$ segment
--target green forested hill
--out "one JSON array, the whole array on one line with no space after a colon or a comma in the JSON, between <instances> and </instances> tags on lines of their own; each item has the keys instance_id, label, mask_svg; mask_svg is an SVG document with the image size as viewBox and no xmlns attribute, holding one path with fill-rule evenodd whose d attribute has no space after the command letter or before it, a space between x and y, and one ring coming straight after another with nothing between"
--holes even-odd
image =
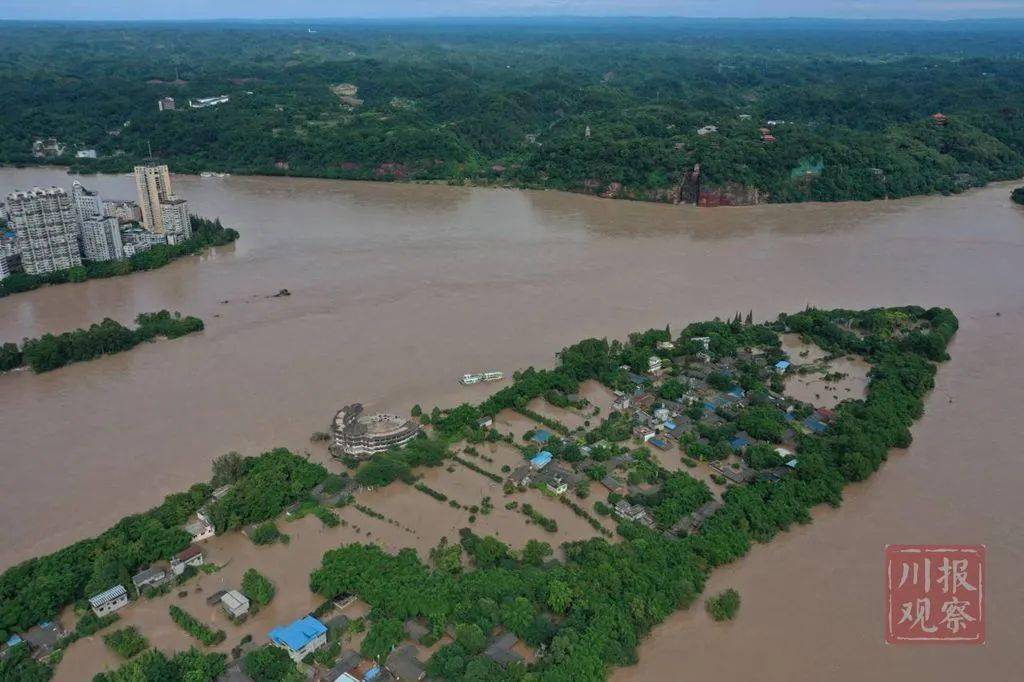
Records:
<instances>
[{"instance_id":1,"label":"green forested hill","mask_svg":"<svg viewBox=\"0 0 1024 682\"><path fill-rule=\"evenodd\" d=\"M124 171L151 149L179 172L207 170L375 179L416 179L539 186L660 200L775 201L866 199L952 191L1024 173L1024 22L856 23L809 21L564 20L549 21L353 23L36 24L0 23L0 163L33 163L32 140L54 136L67 147L63 158L85 170ZM188 109L188 98L230 94L231 101L216 108ZM166 95L175 97L178 111L160 113L155 102ZM75 150L97 148L99 160L73 160ZM330 89L344 82L358 87L354 96ZM944 126L930 118L939 111L949 118ZM716 126L718 131L698 136L702 126ZM691 172L700 163L699 183Z\"/></svg>"}]
</instances>

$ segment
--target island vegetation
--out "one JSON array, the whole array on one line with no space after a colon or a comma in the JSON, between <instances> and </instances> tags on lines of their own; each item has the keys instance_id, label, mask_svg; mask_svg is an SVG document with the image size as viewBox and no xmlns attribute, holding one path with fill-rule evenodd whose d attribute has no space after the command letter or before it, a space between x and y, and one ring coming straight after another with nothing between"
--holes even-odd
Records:
<instances>
[{"instance_id":1,"label":"island vegetation","mask_svg":"<svg viewBox=\"0 0 1024 682\"><path fill-rule=\"evenodd\" d=\"M123 659L130 659L148 648L149 644L146 638L133 626L130 626L110 633L103 636L104 643Z\"/></svg>"},{"instance_id":2,"label":"island vegetation","mask_svg":"<svg viewBox=\"0 0 1024 682\"><path fill-rule=\"evenodd\" d=\"M187 491L168 495L162 504L145 512L126 517L97 537L83 540L46 556L31 559L10 568L0 574L0 639L54 617L66 606L76 604L84 609L86 599L117 584L131 585L130 575L156 561L166 559L188 547L191 537L182 527L198 509L205 506L216 511L220 533L229 528L230 524L277 516L290 504L304 496L328 475L323 467L280 448L255 457L244 457L234 476L232 493L212 503L213 484L197 483ZM81 618L87 622L91 612Z\"/></svg>"},{"instance_id":3,"label":"island vegetation","mask_svg":"<svg viewBox=\"0 0 1024 682\"><path fill-rule=\"evenodd\" d=\"M410 549L392 555L372 544L352 544L326 553L309 586L328 599L344 594L357 594L373 607L372 629L385 647L390 623L421 617L438 636L448 624L455 624L455 641L442 647L429 661L428 674L438 679L525 680L526 669L516 663L503 669L482 654L488 634L503 626L533 647L545 647L547 654L531 666L531 673L552 680L603 679L610 667L633 664L641 637L673 611L690 606L700 596L710 570L744 556L755 542L768 542L779 532L811 520L810 509L819 504L840 505L845 484L865 479L882 464L891 448L910 444L909 425L923 413L923 397L932 389L937 362L946 359L946 347L959 325L949 309L808 310L781 317L771 325L752 325L738 320L690 325L680 337L709 336L711 355L730 356L752 341L767 348L778 348L778 331L796 331L831 352L862 354L874 365L866 399L842 402L829 431L800 438L800 465L791 476L773 480L761 479L725 490L722 507L706 519L699 532L676 537L624 520L617 528L622 541L613 543L602 537L564 544L565 561L530 562L499 540L463 530L461 544L471 561L472 571L431 569ZM483 403L433 413L430 421L440 433L465 435L479 416L543 394L550 387L595 378L614 383L623 357L645 341L638 335L631 338L632 350L616 342L592 339L562 350L555 370L528 371ZM670 524L708 499L705 486L680 472L649 503L663 524ZM714 616L733 617L739 605L738 594L725 593L708 602Z\"/></svg>"},{"instance_id":4,"label":"island vegetation","mask_svg":"<svg viewBox=\"0 0 1024 682\"><path fill-rule=\"evenodd\" d=\"M717 621L733 620L739 611L741 601L739 593L734 589L730 588L706 600L706 609L713 619Z\"/></svg>"},{"instance_id":5,"label":"island vegetation","mask_svg":"<svg viewBox=\"0 0 1024 682\"><path fill-rule=\"evenodd\" d=\"M142 313L137 316L135 329L129 328L109 318L89 327L59 334L46 334L41 337L24 340L22 346L10 342L0 345L0 372L27 366L37 373L47 372L73 363L91 360L103 356L127 351L142 343L160 338L175 339L204 329L203 320L193 316L182 317L180 313L162 310L154 313Z\"/></svg>"},{"instance_id":6,"label":"island vegetation","mask_svg":"<svg viewBox=\"0 0 1024 682\"><path fill-rule=\"evenodd\" d=\"M236 230L224 227L219 219L211 220L191 215L193 234L191 238L174 245L156 244L147 250L122 260L102 261L86 261L80 266L43 275L33 275L22 272L15 272L0 281L0 297L32 290L48 285L83 282L92 279L100 279L125 275L135 272L158 269L181 257L198 253L209 247L225 245L236 241L240 235Z\"/></svg>"},{"instance_id":7,"label":"island vegetation","mask_svg":"<svg viewBox=\"0 0 1024 682\"><path fill-rule=\"evenodd\" d=\"M0 163L69 163L76 172L125 172L152 150L179 172L213 171L376 180L416 180L551 188L630 198L712 204L884 198L936 192L949 193L1024 174L1024 58L1019 54L1024 28L1019 22L962 22L710 21L671 19L569 19L439 22L316 22L315 33L293 23L211 22L200 24L4 24L0 33L7 55L0 65L0 85L7 105L0 111ZM33 157L33 141L53 137L64 147L59 154ZM190 108L190 99L227 95L219 105ZM176 109L158 111L157 100L173 96ZM75 158L81 149L95 149L98 158Z\"/></svg>"}]
</instances>

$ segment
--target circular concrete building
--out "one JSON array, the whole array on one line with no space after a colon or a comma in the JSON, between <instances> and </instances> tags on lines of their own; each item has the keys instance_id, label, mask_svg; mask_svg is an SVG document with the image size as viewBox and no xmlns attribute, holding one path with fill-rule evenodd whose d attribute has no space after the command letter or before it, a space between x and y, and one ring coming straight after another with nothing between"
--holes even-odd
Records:
<instances>
[{"instance_id":1,"label":"circular concrete building","mask_svg":"<svg viewBox=\"0 0 1024 682\"><path fill-rule=\"evenodd\" d=\"M363 457L405 445L419 433L419 425L413 421L394 415L385 413L366 415L361 404L357 403L341 409L336 415L333 425L333 439L335 449L345 454L359 457Z\"/></svg>"}]
</instances>

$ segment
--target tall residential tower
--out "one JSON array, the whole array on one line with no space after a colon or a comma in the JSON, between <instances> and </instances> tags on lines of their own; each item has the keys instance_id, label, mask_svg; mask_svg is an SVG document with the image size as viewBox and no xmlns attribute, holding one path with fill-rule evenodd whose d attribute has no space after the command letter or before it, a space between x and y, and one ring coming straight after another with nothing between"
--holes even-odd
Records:
<instances>
[{"instance_id":1,"label":"tall residential tower","mask_svg":"<svg viewBox=\"0 0 1024 682\"><path fill-rule=\"evenodd\" d=\"M151 233L164 234L163 220L160 205L161 197L172 195L170 176L167 165L151 160L144 165L134 167L134 175L142 217L142 226Z\"/></svg>"},{"instance_id":2,"label":"tall residential tower","mask_svg":"<svg viewBox=\"0 0 1024 682\"><path fill-rule=\"evenodd\" d=\"M153 234L165 235L169 243L178 243L191 237L192 232L187 202L173 194L168 167L151 160L144 165L135 167L134 172L142 218L143 227Z\"/></svg>"},{"instance_id":3,"label":"tall residential tower","mask_svg":"<svg viewBox=\"0 0 1024 682\"><path fill-rule=\"evenodd\" d=\"M72 197L79 228L79 244L82 257L87 260L94 261L120 260L124 257L124 253L119 224L117 217L106 216L104 204L98 193L86 189L77 179L73 184Z\"/></svg>"},{"instance_id":4,"label":"tall residential tower","mask_svg":"<svg viewBox=\"0 0 1024 682\"><path fill-rule=\"evenodd\" d=\"M25 273L34 275L69 269L82 264L78 240L78 229L75 212L71 198L65 190L57 187L35 188L29 191L17 191L8 195L7 202L11 223L14 227Z\"/></svg>"}]
</instances>

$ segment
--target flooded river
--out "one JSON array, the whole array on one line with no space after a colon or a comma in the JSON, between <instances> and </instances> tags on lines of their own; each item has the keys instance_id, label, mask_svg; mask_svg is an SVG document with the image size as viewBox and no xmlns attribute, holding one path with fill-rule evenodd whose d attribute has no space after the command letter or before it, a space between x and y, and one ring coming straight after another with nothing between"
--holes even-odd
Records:
<instances>
[{"instance_id":1,"label":"flooded river","mask_svg":"<svg viewBox=\"0 0 1024 682\"><path fill-rule=\"evenodd\" d=\"M999 185L960 196L862 204L773 206L713 210L620 202L554 193L285 179L177 177L174 185L200 215L220 218L243 233L239 243L147 274L50 288L0 300L0 341L59 331L111 317L128 323L139 312L168 308L203 317L207 331L37 376L22 372L0 376L0 517L0 567L64 546L207 476L212 458L233 448L249 455L279 444L303 451L341 405L354 401L397 411L476 398L484 388L461 388L456 379L465 372L551 364L554 351L581 338L753 311L758 320L807 306L950 305L961 318L961 328L909 451L895 454L878 476L849 490L843 509L817 511L814 525L798 528L712 576L711 591L737 586L744 600L738 620L714 625L700 607L669 619L641 648L639 665L615 673L618 680L660 679L862 680L866 679L1017 680L1024 655L1017 644L1024 621L1024 523L1019 506L1024 464L1018 437L1024 383L1019 361L1024 345L1024 211L1008 202L1009 186ZM883 642L883 545L918 542L987 543L989 550L988 643L982 647L886 646ZM56 169L0 170L0 193L43 184L70 186L71 178ZM111 198L132 198L130 177L85 178L86 185ZM289 298L267 298L283 287L293 292ZM470 490L465 501L476 501L483 491Z\"/></svg>"}]
</instances>

